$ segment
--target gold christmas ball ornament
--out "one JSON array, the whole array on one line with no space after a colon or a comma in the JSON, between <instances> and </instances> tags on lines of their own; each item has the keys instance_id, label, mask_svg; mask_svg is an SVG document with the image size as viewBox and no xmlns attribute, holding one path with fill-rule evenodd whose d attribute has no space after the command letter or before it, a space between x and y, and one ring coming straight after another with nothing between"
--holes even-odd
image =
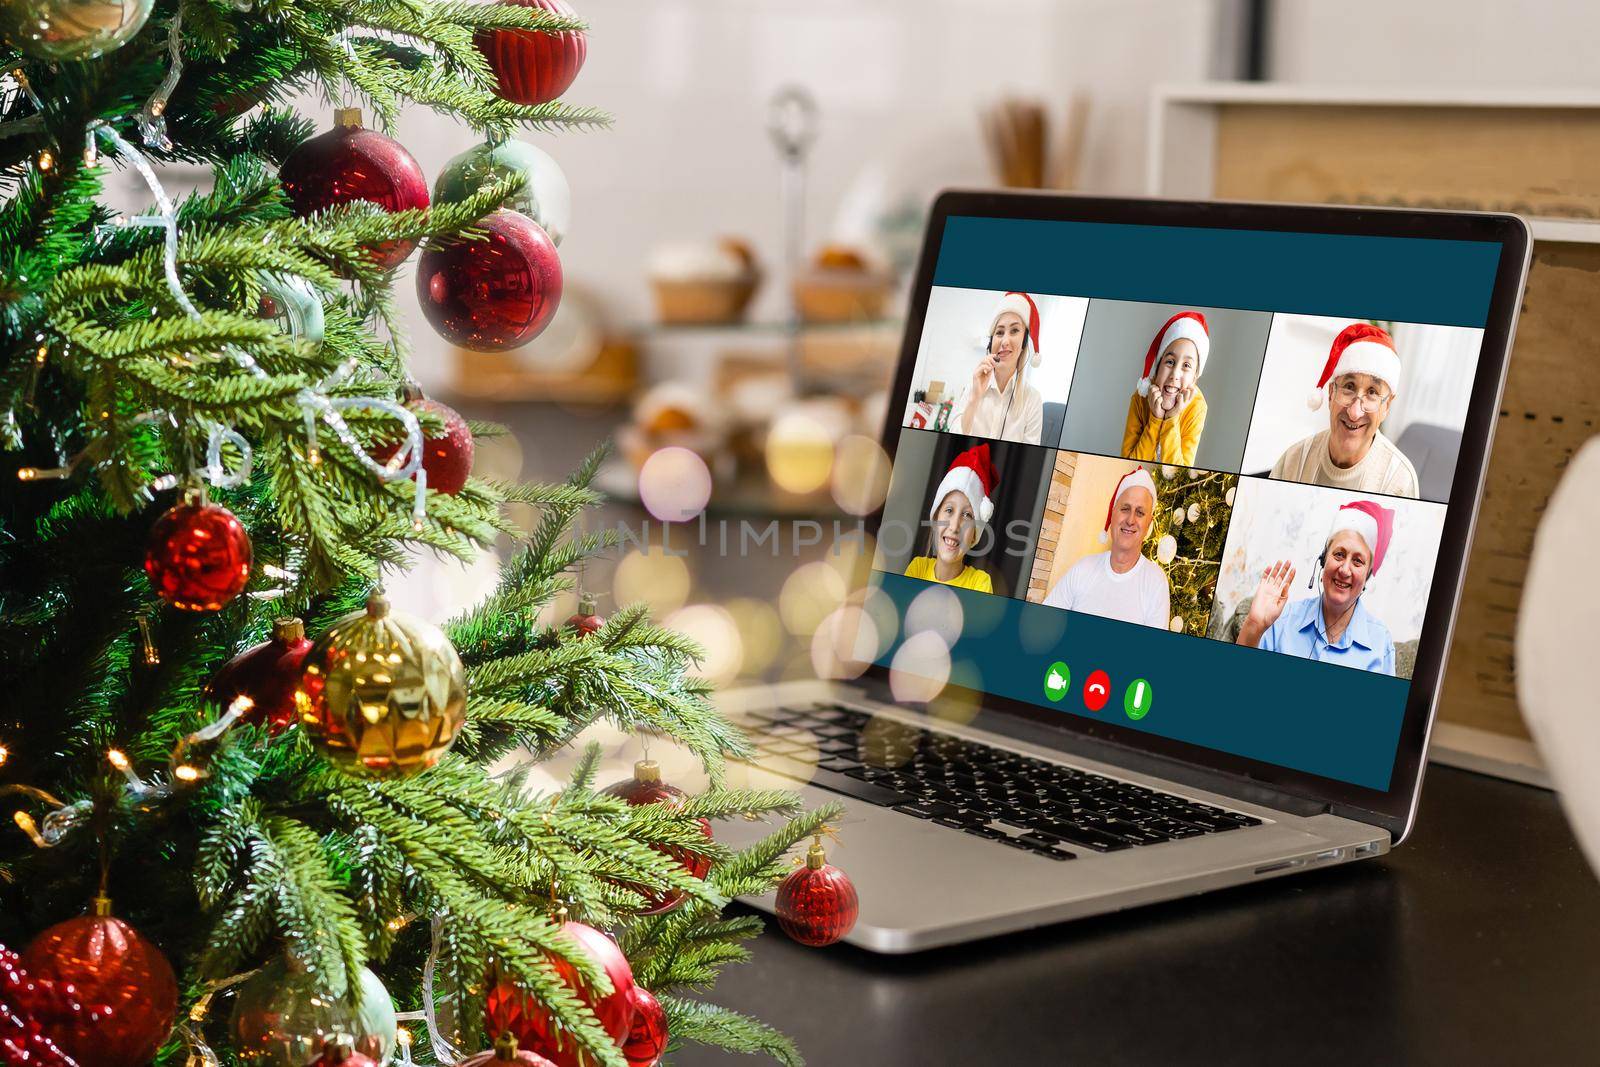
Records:
<instances>
[{"instance_id":1,"label":"gold christmas ball ornament","mask_svg":"<svg viewBox=\"0 0 1600 1067\"><path fill-rule=\"evenodd\" d=\"M20 52L36 58L55 61L92 59L121 46L139 32L151 13L155 0L8 0L0 5L0 35Z\"/></svg>"},{"instance_id":2,"label":"gold christmas ball ornament","mask_svg":"<svg viewBox=\"0 0 1600 1067\"><path fill-rule=\"evenodd\" d=\"M463 664L443 632L437 626L404 612L393 611L381 593L372 594L365 609L337 621L309 651L295 699L302 727L321 753L338 768L357 775L392 778L409 776L435 766L448 750L464 723L466 696Z\"/></svg>"}]
</instances>

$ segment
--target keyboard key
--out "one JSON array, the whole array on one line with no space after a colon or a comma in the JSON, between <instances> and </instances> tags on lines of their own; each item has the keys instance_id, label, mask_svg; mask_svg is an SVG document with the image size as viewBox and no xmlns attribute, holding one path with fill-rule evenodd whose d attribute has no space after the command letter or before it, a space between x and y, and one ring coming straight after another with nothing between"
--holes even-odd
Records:
<instances>
[{"instance_id":1,"label":"keyboard key","mask_svg":"<svg viewBox=\"0 0 1600 1067\"><path fill-rule=\"evenodd\" d=\"M1066 841L1102 852L1116 851L1130 847L1133 843L1089 827L1070 822L1058 821L1046 825L1040 828L1043 832Z\"/></svg>"},{"instance_id":2,"label":"keyboard key","mask_svg":"<svg viewBox=\"0 0 1600 1067\"><path fill-rule=\"evenodd\" d=\"M810 784L829 789L880 806L891 807L897 804L906 803L913 799L902 793L850 777L845 774L824 770L819 767L809 777Z\"/></svg>"},{"instance_id":3,"label":"keyboard key","mask_svg":"<svg viewBox=\"0 0 1600 1067\"><path fill-rule=\"evenodd\" d=\"M952 817L958 810L953 806L942 802L931 800L921 800L896 806L894 810L900 811L922 818Z\"/></svg>"}]
</instances>

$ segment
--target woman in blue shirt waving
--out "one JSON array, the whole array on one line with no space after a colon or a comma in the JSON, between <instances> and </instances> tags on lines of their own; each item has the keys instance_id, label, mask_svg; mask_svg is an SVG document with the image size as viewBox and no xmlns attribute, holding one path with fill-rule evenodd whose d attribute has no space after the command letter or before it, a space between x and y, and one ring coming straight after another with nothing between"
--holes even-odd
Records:
<instances>
[{"instance_id":1,"label":"woman in blue shirt waving","mask_svg":"<svg viewBox=\"0 0 1600 1067\"><path fill-rule=\"evenodd\" d=\"M1321 595L1287 603L1296 571L1288 560L1280 560L1266 568L1237 639L1239 644L1391 675L1395 673L1395 643L1386 625L1367 609L1360 599L1368 580L1379 571L1392 536L1394 511L1369 500L1357 500L1336 510L1322 554L1318 558L1322 586Z\"/></svg>"}]
</instances>

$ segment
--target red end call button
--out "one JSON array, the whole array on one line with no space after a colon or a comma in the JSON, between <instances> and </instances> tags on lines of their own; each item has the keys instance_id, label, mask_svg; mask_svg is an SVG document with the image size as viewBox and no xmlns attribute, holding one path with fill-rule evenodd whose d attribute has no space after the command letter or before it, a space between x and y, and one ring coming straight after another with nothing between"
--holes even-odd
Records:
<instances>
[{"instance_id":1,"label":"red end call button","mask_svg":"<svg viewBox=\"0 0 1600 1067\"><path fill-rule=\"evenodd\" d=\"M1083 691L1083 700L1085 705L1089 710L1097 712L1103 708L1109 699L1110 691L1110 679L1104 670L1095 670L1087 677Z\"/></svg>"}]
</instances>

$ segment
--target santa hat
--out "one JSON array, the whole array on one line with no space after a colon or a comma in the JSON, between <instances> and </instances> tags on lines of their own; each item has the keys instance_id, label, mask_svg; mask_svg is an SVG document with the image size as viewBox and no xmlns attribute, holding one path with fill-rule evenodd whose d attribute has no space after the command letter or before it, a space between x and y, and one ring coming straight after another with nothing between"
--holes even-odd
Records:
<instances>
[{"instance_id":1,"label":"santa hat","mask_svg":"<svg viewBox=\"0 0 1600 1067\"><path fill-rule=\"evenodd\" d=\"M1358 500L1342 506L1336 511L1326 539L1325 546L1339 531L1353 531L1365 541L1372 555L1372 561L1369 573L1375 575L1381 566L1392 537L1395 511L1370 500Z\"/></svg>"},{"instance_id":2,"label":"santa hat","mask_svg":"<svg viewBox=\"0 0 1600 1067\"><path fill-rule=\"evenodd\" d=\"M1382 380L1398 392L1402 367L1392 337L1384 330L1369 323L1352 323L1344 328L1335 339L1314 389L1307 397L1308 406L1314 411L1323 405L1327 382L1347 374L1364 373Z\"/></svg>"},{"instance_id":3,"label":"santa hat","mask_svg":"<svg viewBox=\"0 0 1600 1067\"><path fill-rule=\"evenodd\" d=\"M976 530L981 531L993 514L994 507L991 497L998 483L998 475L991 461L988 443L982 443L957 455L941 481L930 506L929 521L933 520L943 499L952 491L960 492L966 496L973 510Z\"/></svg>"},{"instance_id":4,"label":"santa hat","mask_svg":"<svg viewBox=\"0 0 1600 1067\"><path fill-rule=\"evenodd\" d=\"M1104 527L1099 536L1100 543L1104 544L1109 541L1109 528L1119 500L1129 490L1138 487L1143 487L1149 492L1153 505L1157 495L1156 487L1152 477L1143 466L1128 471L1119 481L1108 506Z\"/></svg>"},{"instance_id":5,"label":"santa hat","mask_svg":"<svg viewBox=\"0 0 1600 1067\"><path fill-rule=\"evenodd\" d=\"M992 340L995 326L1002 315L1009 312L1018 315L1025 325L1028 333L1024 346L1024 354L1032 366L1038 366L1040 362L1039 342L1040 338L1040 317L1035 301L1025 292L1006 292L1001 299L992 318L987 337Z\"/></svg>"},{"instance_id":6,"label":"santa hat","mask_svg":"<svg viewBox=\"0 0 1600 1067\"><path fill-rule=\"evenodd\" d=\"M1153 339L1144 360L1143 374L1136 387L1139 396L1148 396L1152 375L1157 359L1177 339L1189 339L1197 349L1197 377L1202 375L1210 344L1208 325L1202 313L1190 310L1181 312L1169 318Z\"/></svg>"}]
</instances>

